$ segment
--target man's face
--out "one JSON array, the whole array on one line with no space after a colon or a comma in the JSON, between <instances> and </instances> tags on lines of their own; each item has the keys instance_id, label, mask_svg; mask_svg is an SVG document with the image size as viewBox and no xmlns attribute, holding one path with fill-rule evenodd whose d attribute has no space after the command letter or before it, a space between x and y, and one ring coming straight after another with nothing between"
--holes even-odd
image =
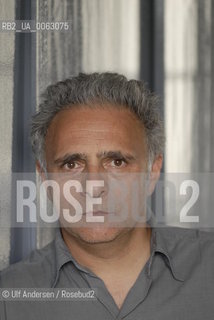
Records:
<instances>
[{"instance_id":1,"label":"man's face","mask_svg":"<svg viewBox=\"0 0 214 320\"><path fill-rule=\"evenodd\" d=\"M106 105L106 107L99 108L99 106L92 108L85 106L64 110L58 113L50 124L46 138L45 144L46 146L45 151L47 168L47 172L54 173L55 176L64 176L73 179L81 180L80 176L95 180L100 180L101 175L105 181L109 176L116 180L126 178L126 180L132 182L137 173L147 172L148 158L144 130L139 120L127 109ZM90 228L68 226L67 231L73 235L87 242L106 242L111 241L129 229L133 228L133 226L127 229L117 225L113 226L104 223L103 225L99 224L95 224ZM101 197L106 206L109 189L105 186L94 188L95 197ZM83 198L85 198L86 192L82 192L78 197L78 201L84 203ZM105 206L104 215L110 214ZM159 164L158 170L160 170Z\"/></svg>"}]
</instances>

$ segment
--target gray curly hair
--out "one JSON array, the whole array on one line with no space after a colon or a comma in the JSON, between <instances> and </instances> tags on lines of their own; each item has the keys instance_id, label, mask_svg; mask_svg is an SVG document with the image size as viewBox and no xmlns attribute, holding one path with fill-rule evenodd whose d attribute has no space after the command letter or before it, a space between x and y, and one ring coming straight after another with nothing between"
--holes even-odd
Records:
<instances>
[{"instance_id":1,"label":"gray curly hair","mask_svg":"<svg viewBox=\"0 0 214 320\"><path fill-rule=\"evenodd\" d=\"M98 103L102 104L109 103L116 107L121 106L132 111L142 123L145 130L149 162L151 163L158 155L163 154L165 141L163 122L160 116L157 96L150 92L142 81L134 80L128 80L125 76L115 73L104 72L106 73L90 73L92 74L79 73L79 75L73 77L49 86L47 88L42 95L42 99L38 111L32 118L31 131L31 142L33 151L43 168L45 168L45 156L44 152L45 146L45 139L49 125L56 114L62 110L79 105L89 105L93 107L93 103Z\"/></svg>"}]
</instances>

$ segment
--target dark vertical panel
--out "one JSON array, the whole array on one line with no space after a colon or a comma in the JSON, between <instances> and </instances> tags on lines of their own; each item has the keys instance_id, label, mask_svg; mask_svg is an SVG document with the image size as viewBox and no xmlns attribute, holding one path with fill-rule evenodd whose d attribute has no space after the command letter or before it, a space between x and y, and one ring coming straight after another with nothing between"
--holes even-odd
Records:
<instances>
[{"instance_id":1,"label":"dark vertical panel","mask_svg":"<svg viewBox=\"0 0 214 320\"><path fill-rule=\"evenodd\" d=\"M140 3L141 34L141 52L140 59L141 57L140 65L141 63L140 72L140 78L146 82L150 90L155 92L159 96L160 102L159 101L160 113L164 119L164 0L141 0ZM154 213L159 209L155 207L155 193L152 194L151 201L151 208ZM164 163L161 171L164 172Z\"/></svg>"},{"instance_id":2,"label":"dark vertical panel","mask_svg":"<svg viewBox=\"0 0 214 320\"><path fill-rule=\"evenodd\" d=\"M141 0L140 3L140 23L141 31L140 29L141 34L140 57L141 61L140 62L140 75L141 79L145 81L150 89L151 90L153 90L154 84L154 53L153 49L154 43L154 0Z\"/></svg>"},{"instance_id":3,"label":"dark vertical panel","mask_svg":"<svg viewBox=\"0 0 214 320\"><path fill-rule=\"evenodd\" d=\"M153 12L154 16L153 20L154 22L153 30L154 34L153 39L153 90L159 97L159 106L161 115L164 120L164 0L154 0ZM164 164L163 162L162 171L163 173L164 171Z\"/></svg>"},{"instance_id":4,"label":"dark vertical panel","mask_svg":"<svg viewBox=\"0 0 214 320\"><path fill-rule=\"evenodd\" d=\"M15 38L15 54L14 77L14 100L13 123L13 147L12 172L35 172L35 165L32 154L29 138L29 125L32 113L35 111L36 91L36 37L35 33L16 33ZM29 253L36 245L36 229L32 228L29 223L29 226L24 228L11 228L11 247L10 262L13 263L21 259ZM35 20L36 6L36 2L32 0L18 0L16 3L16 20ZM15 204L13 204L13 209L12 218L15 218ZM13 191L12 198L15 199L15 189L13 186Z\"/></svg>"},{"instance_id":5,"label":"dark vertical panel","mask_svg":"<svg viewBox=\"0 0 214 320\"><path fill-rule=\"evenodd\" d=\"M211 1L211 15L212 19L211 26L211 103L213 103L214 99L214 1ZM210 171L213 172L214 170L214 157L213 153L214 139L214 105L211 105L211 115L210 119L211 123L211 129L210 148L211 152L210 167Z\"/></svg>"},{"instance_id":6,"label":"dark vertical panel","mask_svg":"<svg viewBox=\"0 0 214 320\"><path fill-rule=\"evenodd\" d=\"M164 90L164 0L140 0L141 24L141 37L140 74L140 78L145 81L148 85L149 89L156 92L160 97L161 101L160 105L162 116L164 112L163 104Z\"/></svg>"},{"instance_id":7,"label":"dark vertical panel","mask_svg":"<svg viewBox=\"0 0 214 320\"><path fill-rule=\"evenodd\" d=\"M154 17L154 25L153 29L154 31L153 42L154 40L153 47L153 90L159 95L160 99L160 103L161 113L164 118L164 0L155 0L154 3L153 11Z\"/></svg>"},{"instance_id":8,"label":"dark vertical panel","mask_svg":"<svg viewBox=\"0 0 214 320\"><path fill-rule=\"evenodd\" d=\"M205 24L204 23L204 4L201 0L196 2L197 10L197 53L197 63L196 84L195 82L196 92L195 107L193 111L194 123L192 138L193 146L191 151L192 155L192 161L191 166L193 171L197 172L199 169L203 171L204 169L203 163L200 169L201 163L201 158L204 162L204 156L206 153L206 144L202 143L201 145L200 137L203 136L205 128L203 128L204 112L205 104L203 100L204 98L205 87L204 78L204 51L203 53L204 47L204 38L205 40L204 34L206 31L204 28ZM203 105L203 108L197 107ZM203 157L202 157L198 154L203 154ZM200 144L200 150L198 149Z\"/></svg>"}]
</instances>

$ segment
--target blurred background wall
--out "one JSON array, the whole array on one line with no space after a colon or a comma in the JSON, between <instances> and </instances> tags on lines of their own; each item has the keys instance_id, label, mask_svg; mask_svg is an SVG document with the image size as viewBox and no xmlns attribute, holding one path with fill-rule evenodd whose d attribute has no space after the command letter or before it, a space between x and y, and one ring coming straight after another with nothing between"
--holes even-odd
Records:
<instances>
[{"instance_id":1,"label":"blurred background wall","mask_svg":"<svg viewBox=\"0 0 214 320\"><path fill-rule=\"evenodd\" d=\"M5 227L6 221L9 222L11 215L10 197L11 193L11 188L10 179L12 167L12 137L13 133L12 129L13 107L13 99L14 81L13 77L14 73L14 64L15 42L15 34L13 33L8 34L0 32L0 83L1 81L0 90L0 108L1 112L0 121L0 173L1 177L0 182L0 191L1 195L0 208L0 268L6 267L9 263L10 247L10 229ZM0 11L0 20L15 20L15 1L7 1L7 11L4 4Z\"/></svg>"},{"instance_id":2,"label":"blurred background wall","mask_svg":"<svg viewBox=\"0 0 214 320\"><path fill-rule=\"evenodd\" d=\"M214 114L213 100L214 96L214 9L214 0L165 0L164 21L164 33L165 37L164 48L165 52L164 57L164 77L165 89L164 93L165 101L164 105L166 124L167 145L166 146L165 169L170 172L209 172L214 170L214 154L213 150L214 134L213 128Z\"/></svg>"},{"instance_id":3,"label":"blurred background wall","mask_svg":"<svg viewBox=\"0 0 214 320\"><path fill-rule=\"evenodd\" d=\"M213 147L213 124L214 118L213 109L214 41L213 37L214 23L214 1L210 0L63 0L6 0L2 0L0 14L2 20L72 21L72 28L69 32L43 31L29 34L25 33L20 34L12 32L0 33L0 71L1 87L0 147L1 175L1 191L4 201L0 201L0 269L23 258L33 249L42 247L53 238L53 231L41 228L5 228L3 224L11 219L10 197L11 193L10 177L12 172L31 172L35 170L35 164L31 154L28 137L29 131L29 119L36 109L40 95L47 85L56 81L73 75L81 71L87 72L98 71L113 71L123 73L128 77L141 79L147 82L149 88L160 95L160 108L165 120L167 141L166 145L164 171L171 172L212 171L214 166Z\"/></svg>"}]
</instances>

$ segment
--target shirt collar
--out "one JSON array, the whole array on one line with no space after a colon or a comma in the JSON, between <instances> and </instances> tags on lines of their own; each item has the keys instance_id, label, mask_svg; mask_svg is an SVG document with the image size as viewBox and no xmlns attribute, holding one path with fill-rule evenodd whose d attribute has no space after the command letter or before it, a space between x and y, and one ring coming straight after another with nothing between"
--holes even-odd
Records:
<instances>
[{"instance_id":1,"label":"shirt collar","mask_svg":"<svg viewBox=\"0 0 214 320\"><path fill-rule=\"evenodd\" d=\"M173 227L156 227L152 226L151 243L151 254L150 259L148 265L148 277L151 273L152 264L155 254L160 253L165 257L165 261L170 269L174 278L179 281L185 281L191 273L194 265L200 262L200 250L197 230L185 229ZM78 264L68 249L62 237L61 232L59 227L56 231L55 244L55 259L56 271L54 281L52 287L55 287L58 279L60 270L64 264L71 262L80 270L87 273L90 273L90 271Z\"/></svg>"},{"instance_id":2,"label":"shirt collar","mask_svg":"<svg viewBox=\"0 0 214 320\"><path fill-rule=\"evenodd\" d=\"M152 228L151 247L151 261L148 272L150 275L151 269L152 261L156 253L161 253L165 258L167 264L171 271L174 278L179 281L185 281L189 277L192 272L194 266L200 262L200 252L198 232L197 230L179 228L175 227L170 227L166 227Z\"/></svg>"},{"instance_id":3,"label":"shirt collar","mask_svg":"<svg viewBox=\"0 0 214 320\"><path fill-rule=\"evenodd\" d=\"M80 270L84 272L89 273L89 272L90 271L83 267L79 264L77 262L72 255L69 250L63 239L60 228L57 228L56 230L55 241L55 261L56 269L54 281L52 287L55 287L59 277L60 270L66 263L71 262Z\"/></svg>"}]
</instances>

